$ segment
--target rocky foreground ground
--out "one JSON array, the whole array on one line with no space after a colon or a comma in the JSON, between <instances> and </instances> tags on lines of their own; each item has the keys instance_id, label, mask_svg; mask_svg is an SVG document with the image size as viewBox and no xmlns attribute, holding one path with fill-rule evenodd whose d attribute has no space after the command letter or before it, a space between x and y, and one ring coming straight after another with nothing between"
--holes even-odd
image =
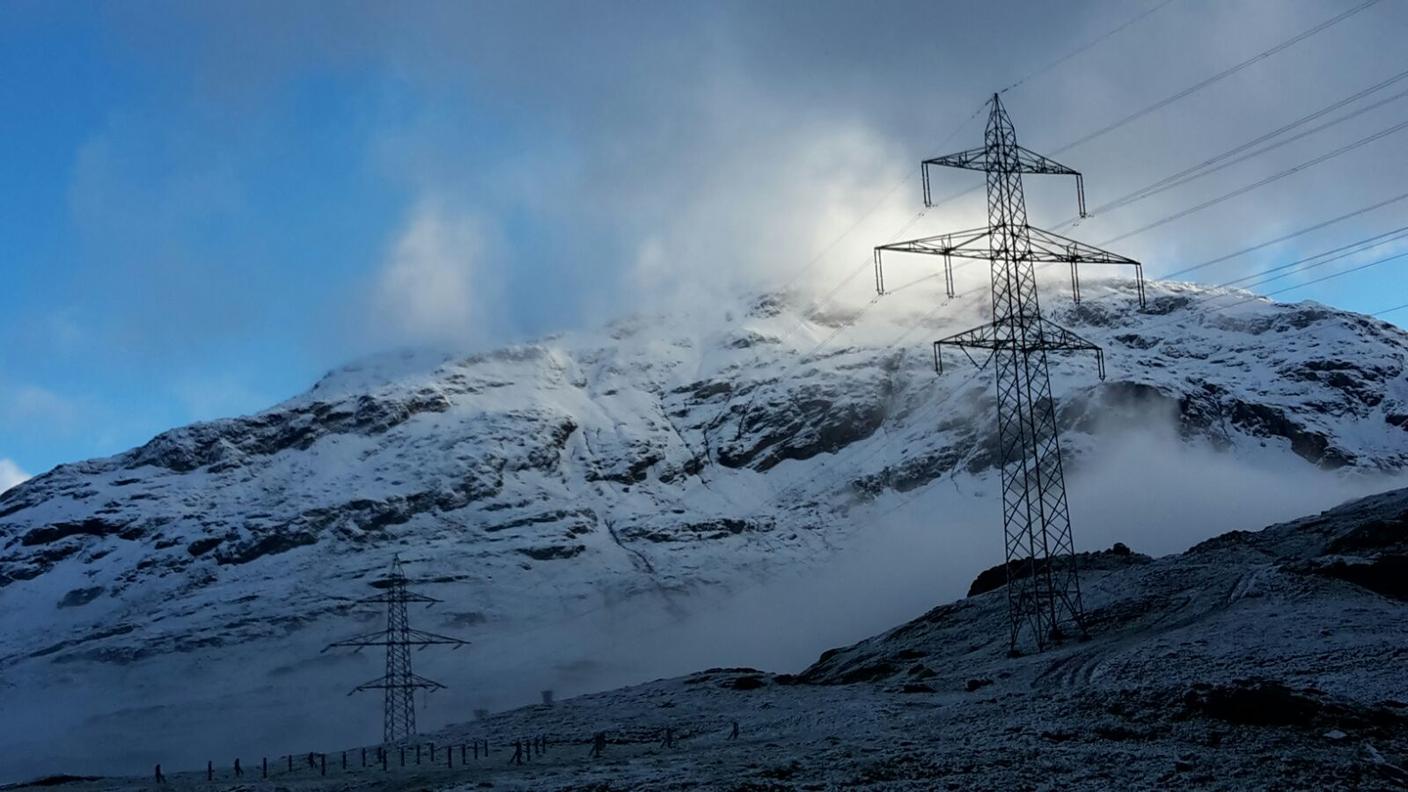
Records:
<instances>
[{"instance_id":1,"label":"rocky foreground ground","mask_svg":"<svg viewBox=\"0 0 1408 792\"><path fill-rule=\"evenodd\" d=\"M801 674L779 675L746 669L721 669L494 715L426 737L420 765L393 752L388 768L360 766L360 749L351 749L348 771L341 768L341 751L330 753L326 777L301 759L290 774L280 760L262 781L257 762L246 760L246 780L231 780L228 767L218 767L213 785L200 773L171 774L169 789L459 789L608 790L644 789L799 790L852 789L894 790L1147 789L1406 789L1408 781L1408 490L1398 490L1264 531L1228 533L1175 556L1153 559L1120 548L1086 557L1085 593L1092 636L1040 654L1007 657L1002 586L941 607L882 635L828 653ZM546 734L549 748L523 765L510 764L513 739ZM64 788L129 790L151 786L143 779L67 780ZM456 748L446 764L445 748L488 737L493 753L465 762ZM588 756L596 731L609 737L602 757Z\"/></svg>"}]
</instances>

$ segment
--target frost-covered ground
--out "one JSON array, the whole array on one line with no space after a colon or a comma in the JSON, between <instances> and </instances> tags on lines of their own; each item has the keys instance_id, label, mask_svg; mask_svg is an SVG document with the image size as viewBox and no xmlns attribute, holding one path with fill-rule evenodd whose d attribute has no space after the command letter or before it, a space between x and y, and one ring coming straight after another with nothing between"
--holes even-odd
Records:
<instances>
[{"instance_id":1,"label":"frost-covered ground","mask_svg":"<svg viewBox=\"0 0 1408 792\"><path fill-rule=\"evenodd\" d=\"M1230 532L1178 555L1155 559L1125 551L1085 557L1090 640L1014 659L1006 655L1004 592L1001 588L935 608L919 618L850 647L832 650L799 675L776 675L748 669L717 669L499 714L424 736L438 747L437 761L403 767L395 750L388 769L361 768L358 748L351 749L349 771L340 769L340 747L332 751L326 778L302 764L289 775L277 761L269 789L520 789L524 790L747 789L1001 790L1020 789L1242 789L1359 790L1408 788L1408 576L1408 490L1397 490L1260 532ZM549 750L521 766L509 764L508 741L541 733L550 736ZM446 767L444 748L488 737L495 753L463 764L456 750ZM79 784L74 788L134 789L144 782L116 778ZM173 788L212 788L201 773L173 778ZM609 739L603 757L589 757L590 736L600 731ZM230 783L224 766L216 789L256 787ZM739 739L727 739L733 721L739 724ZM675 745L661 745L667 727Z\"/></svg>"},{"instance_id":2,"label":"frost-covered ground","mask_svg":"<svg viewBox=\"0 0 1408 792\"><path fill-rule=\"evenodd\" d=\"M956 595L1000 553L992 480L990 383L965 362L936 378L927 341L981 322L988 303L981 287L949 303L927 282L895 292L863 311L771 295L692 316L646 317L472 357L394 356L333 372L309 392L257 415L175 429L126 454L63 466L0 495L0 745L0 779L53 770L104 772L284 750L291 743L354 744L378 733L379 700L342 694L382 671L376 654L319 653L328 641L375 627L381 615L347 607L399 552L442 606L412 613L414 624L474 641L460 652L417 654L417 669L452 686L427 703L421 722L432 727L536 700L542 688L567 696L723 664L799 670L824 647L856 640ZM1048 299L1050 316L1107 348L1110 379L1098 384L1090 358L1054 360L1078 546L1097 549L1118 540L1152 553L1174 552L1222 531L1288 518L1389 486L1408 461L1407 337L1389 324L1311 303L1280 305L1184 284L1151 284L1149 311L1137 312L1124 282L1088 286L1082 306Z\"/></svg>"}]
</instances>

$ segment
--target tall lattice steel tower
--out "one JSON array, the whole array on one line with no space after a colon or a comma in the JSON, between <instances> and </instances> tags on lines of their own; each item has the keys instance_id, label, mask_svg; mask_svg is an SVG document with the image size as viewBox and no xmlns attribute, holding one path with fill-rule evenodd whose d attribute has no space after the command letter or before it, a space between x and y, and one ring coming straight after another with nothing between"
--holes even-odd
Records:
<instances>
[{"instance_id":1,"label":"tall lattice steel tower","mask_svg":"<svg viewBox=\"0 0 1408 792\"><path fill-rule=\"evenodd\" d=\"M1080 215L1086 216L1081 174L1018 145L1013 126L997 94L991 99L984 146L922 162L925 204L932 207L929 166L946 166L986 172L988 227L880 246L875 251L877 290L884 294L883 250L943 256L949 296L953 295L951 258L987 259L991 265L992 323L934 342L935 364L942 372L942 346L988 350L995 363L1002 501L1011 651L1017 653L1024 631L1031 633L1037 651L1071 633L1085 634L1084 617L1047 360L1048 351L1095 351L1100 374L1104 378L1103 352L1098 346L1041 317L1035 269L1038 263L1069 263L1074 298L1079 302L1079 263L1133 265L1140 306L1145 302L1140 263L1028 225L1021 174L1062 174L1076 176Z\"/></svg>"},{"instance_id":2,"label":"tall lattice steel tower","mask_svg":"<svg viewBox=\"0 0 1408 792\"><path fill-rule=\"evenodd\" d=\"M447 645L458 648L469 643L452 637L411 629L406 605L413 602L431 605L441 600L409 591L399 556L395 556L389 574L371 583L380 593L358 601L362 603L386 604L387 624L384 631L363 635L330 644L324 651L340 647L353 647L357 650L370 646L384 646L386 650L386 675L356 687L350 693L379 689L384 692L384 723L383 742L390 744L412 737L417 733L415 703L416 689L431 690L445 688L442 684L415 674L412 669L410 651L413 646Z\"/></svg>"}]
</instances>

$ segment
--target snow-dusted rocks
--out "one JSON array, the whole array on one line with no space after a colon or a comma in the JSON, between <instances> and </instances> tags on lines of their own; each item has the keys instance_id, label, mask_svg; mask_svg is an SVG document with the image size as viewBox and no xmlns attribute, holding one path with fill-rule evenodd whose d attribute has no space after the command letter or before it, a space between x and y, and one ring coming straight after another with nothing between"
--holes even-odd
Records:
<instances>
[{"instance_id":1,"label":"snow-dusted rocks","mask_svg":"<svg viewBox=\"0 0 1408 792\"><path fill-rule=\"evenodd\" d=\"M946 303L930 282L899 291L866 308L818 307L775 294L695 316L635 317L608 326L472 356L390 355L332 372L311 390L259 414L176 428L125 454L61 466L0 495L0 664L8 689L57 703L65 718L22 726L41 760L66 734L126 751L132 728L172 740L213 726L182 708L197 698L230 723L302 723L292 688L320 697L355 684L372 659L317 656L326 640L358 627L346 604L399 551L444 606L422 616L431 628L471 628L477 682L501 669L550 669L560 685L601 686L583 657L550 655L555 633L645 600L669 615L691 610L691 600L832 558L854 546L853 539L941 479L981 501L994 466L990 375L959 360L940 378L933 371L928 341L981 322L987 309L985 289ZM1110 379L1096 382L1093 359L1061 359L1053 368L1070 471L1097 464L1107 439L1133 424L1166 423L1187 446L1268 459L1309 471L1399 471L1408 465L1408 335L1387 323L1309 303L1282 306L1184 284L1150 284L1150 309L1140 313L1122 283L1089 286L1079 307L1053 297L1045 307L1049 317L1106 348ZM458 686L498 707L553 684L526 679L512 693L479 683ZM534 628L532 656L495 656L492 649ZM958 587L1000 558L996 541L962 572ZM188 673L207 681L196 690L171 683ZM1138 534L1117 537L1141 550ZM646 662L631 673L660 674Z\"/></svg>"}]
</instances>

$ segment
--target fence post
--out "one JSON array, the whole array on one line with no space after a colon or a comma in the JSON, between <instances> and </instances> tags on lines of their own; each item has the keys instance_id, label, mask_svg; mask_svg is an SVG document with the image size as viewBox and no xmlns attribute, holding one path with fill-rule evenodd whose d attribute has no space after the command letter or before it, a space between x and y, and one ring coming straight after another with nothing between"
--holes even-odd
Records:
<instances>
[{"instance_id":1,"label":"fence post","mask_svg":"<svg viewBox=\"0 0 1408 792\"><path fill-rule=\"evenodd\" d=\"M475 760L479 760L479 751L480 743L478 739L475 739L473 745L473 756Z\"/></svg>"},{"instance_id":2,"label":"fence post","mask_svg":"<svg viewBox=\"0 0 1408 792\"><path fill-rule=\"evenodd\" d=\"M447 768L453 768L453 751L450 747L446 747L445 751L447 766Z\"/></svg>"},{"instance_id":3,"label":"fence post","mask_svg":"<svg viewBox=\"0 0 1408 792\"><path fill-rule=\"evenodd\" d=\"M433 763L435 762L436 752L436 745L432 741L429 745L430 758L430 762Z\"/></svg>"},{"instance_id":4,"label":"fence post","mask_svg":"<svg viewBox=\"0 0 1408 792\"><path fill-rule=\"evenodd\" d=\"M288 772L292 773L293 769L293 758L291 754L287 756L288 760Z\"/></svg>"},{"instance_id":5,"label":"fence post","mask_svg":"<svg viewBox=\"0 0 1408 792\"><path fill-rule=\"evenodd\" d=\"M416 748L415 756L416 760L416 764L419 765L421 761L421 745L417 743Z\"/></svg>"},{"instance_id":6,"label":"fence post","mask_svg":"<svg viewBox=\"0 0 1408 792\"><path fill-rule=\"evenodd\" d=\"M341 769L346 770L347 764L346 751L344 750L341 754Z\"/></svg>"},{"instance_id":7,"label":"fence post","mask_svg":"<svg viewBox=\"0 0 1408 792\"><path fill-rule=\"evenodd\" d=\"M388 764L388 753L383 749L381 753L381 762L384 772L389 771Z\"/></svg>"},{"instance_id":8,"label":"fence post","mask_svg":"<svg viewBox=\"0 0 1408 792\"><path fill-rule=\"evenodd\" d=\"M399 751L400 757L400 764L403 768L405 765L405 747L400 747Z\"/></svg>"},{"instance_id":9,"label":"fence post","mask_svg":"<svg viewBox=\"0 0 1408 792\"><path fill-rule=\"evenodd\" d=\"M361 767L366 768L366 753L365 748L361 748Z\"/></svg>"},{"instance_id":10,"label":"fence post","mask_svg":"<svg viewBox=\"0 0 1408 792\"><path fill-rule=\"evenodd\" d=\"M213 781L213 761L208 761L207 766L207 781Z\"/></svg>"},{"instance_id":11,"label":"fence post","mask_svg":"<svg viewBox=\"0 0 1408 792\"><path fill-rule=\"evenodd\" d=\"M262 757L262 763L261 778L267 779L268 775L268 762L267 757Z\"/></svg>"},{"instance_id":12,"label":"fence post","mask_svg":"<svg viewBox=\"0 0 1408 792\"><path fill-rule=\"evenodd\" d=\"M320 758L320 774L325 777L326 774L326 754L319 754Z\"/></svg>"},{"instance_id":13,"label":"fence post","mask_svg":"<svg viewBox=\"0 0 1408 792\"><path fill-rule=\"evenodd\" d=\"M465 762L466 758L466 747L463 743L460 746L461 760L462 766Z\"/></svg>"}]
</instances>

